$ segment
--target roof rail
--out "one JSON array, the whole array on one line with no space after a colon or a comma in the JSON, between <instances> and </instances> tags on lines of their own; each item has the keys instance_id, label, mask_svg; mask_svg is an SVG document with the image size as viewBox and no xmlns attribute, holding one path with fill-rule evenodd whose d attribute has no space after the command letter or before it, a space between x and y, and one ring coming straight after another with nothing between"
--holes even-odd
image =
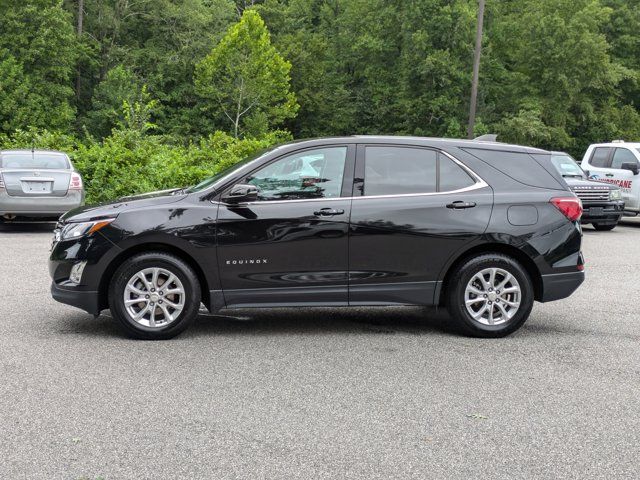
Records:
<instances>
[{"instance_id":1,"label":"roof rail","mask_svg":"<svg viewBox=\"0 0 640 480\"><path fill-rule=\"evenodd\" d=\"M497 140L497 134L485 134L474 138L475 141L479 141L496 142Z\"/></svg>"},{"instance_id":2,"label":"roof rail","mask_svg":"<svg viewBox=\"0 0 640 480\"><path fill-rule=\"evenodd\" d=\"M620 139L615 139L614 141L613 139L611 143L624 143L624 140Z\"/></svg>"}]
</instances>

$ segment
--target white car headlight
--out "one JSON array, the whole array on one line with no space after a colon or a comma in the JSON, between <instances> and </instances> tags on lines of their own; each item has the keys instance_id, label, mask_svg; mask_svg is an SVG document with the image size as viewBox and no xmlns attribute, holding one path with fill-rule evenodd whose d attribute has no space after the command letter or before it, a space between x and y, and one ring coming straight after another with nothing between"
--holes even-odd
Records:
<instances>
[{"instance_id":1,"label":"white car headlight","mask_svg":"<svg viewBox=\"0 0 640 480\"><path fill-rule=\"evenodd\" d=\"M611 189L610 192L609 199L612 200L621 200L622 198L622 194L620 189Z\"/></svg>"},{"instance_id":2,"label":"white car headlight","mask_svg":"<svg viewBox=\"0 0 640 480\"><path fill-rule=\"evenodd\" d=\"M59 236L60 236L59 240L63 241L81 237L87 235L91 234L101 229L111 223L116 218L111 218L109 219L103 219L95 221L74 223L70 223L64 226L60 232Z\"/></svg>"}]
</instances>

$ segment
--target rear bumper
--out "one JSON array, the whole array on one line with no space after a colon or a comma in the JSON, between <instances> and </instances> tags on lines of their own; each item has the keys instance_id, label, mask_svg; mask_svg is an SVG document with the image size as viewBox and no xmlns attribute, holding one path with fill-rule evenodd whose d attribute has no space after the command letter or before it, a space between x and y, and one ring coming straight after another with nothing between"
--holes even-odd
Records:
<instances>
[{"instance_id":1,"label":"rear bumper","mask_svg":"<svg viewBox=\"0 0 640 480\"><path fill-rule=\"evenodd\" d=\"M51 293L53 298L58 302L79 308L93 315L97 315L100 313L99 302L99 296L97 291L92 291L80 290L76 287L71 286L67 286L63 283L59 284L55 282L52 282L51 287Z\"/></svg>"},{"instance_id":2,"label":"rear bumper","mask_svg":"<svg viewBox=\"0 0 640 480\"><path fill-rule=\"evenodd\" d=\"M43 196L41 197L34 196L30 197L10 196L4 191L0 192L0 215L10 214L19 216L56 217L72 209L84 204L84 191L72 190L62 197Z\"/></svg>"},{"instance_id":3,"label":"rear bumper","mask_svg":"<svg viewBox=\"0 0 640 480\"><path fill-rule=\"evenodd\" d=\"M541 302L547 302L562 299L569 296L583 283L585 276L584 271L578 271L576 272L542 275L542 281L543 289Z\"/></svg>"}]
</instances>

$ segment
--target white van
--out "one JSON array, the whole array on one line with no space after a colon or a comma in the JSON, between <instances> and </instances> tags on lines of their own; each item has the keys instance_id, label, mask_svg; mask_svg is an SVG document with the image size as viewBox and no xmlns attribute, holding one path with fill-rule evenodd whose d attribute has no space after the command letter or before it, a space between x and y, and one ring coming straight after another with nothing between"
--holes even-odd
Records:
<instances>
[{"instance_id":1,"label":"white van","mask_svg":"<svg viewBox=\"0 0 640 480\"><path fill-rule=\"evenodd\" d=\"M582 160L581 166L591 179L614 184L620 187L625 203L625 211L636 214L640 213L640 143L629 143L618 140L610 143L593 144L589 146Z\"/></svg>"}]
</instances>

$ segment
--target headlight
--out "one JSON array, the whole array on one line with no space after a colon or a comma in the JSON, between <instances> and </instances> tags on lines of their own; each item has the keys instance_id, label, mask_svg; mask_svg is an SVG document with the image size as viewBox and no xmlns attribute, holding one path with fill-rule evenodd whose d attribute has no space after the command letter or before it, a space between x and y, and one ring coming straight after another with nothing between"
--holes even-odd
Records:
<instances>
[{"instance_id":1,"label":"headlight","mask_svg":"<svg viewBox=\"0 0 640 480\"><path fill-rule=\"evenodd\" d=\"M621 200L622 198L622 194L620 189L611 189L610 192L609 199L612 200Z\"/></svg>"},{"instance_id":2,"label":"headlight","mask_svg":"<svg viewBox=\"0 0 640 480\"><path fill-rule=\"evenodd\" d=\"M115 218L87 222L69 223L63 227L59 234L59 239L56 233L56 240L67 240L81 237L87 235L89 235L101 229L112 222Z\"/></svg>"}]
</instances>

